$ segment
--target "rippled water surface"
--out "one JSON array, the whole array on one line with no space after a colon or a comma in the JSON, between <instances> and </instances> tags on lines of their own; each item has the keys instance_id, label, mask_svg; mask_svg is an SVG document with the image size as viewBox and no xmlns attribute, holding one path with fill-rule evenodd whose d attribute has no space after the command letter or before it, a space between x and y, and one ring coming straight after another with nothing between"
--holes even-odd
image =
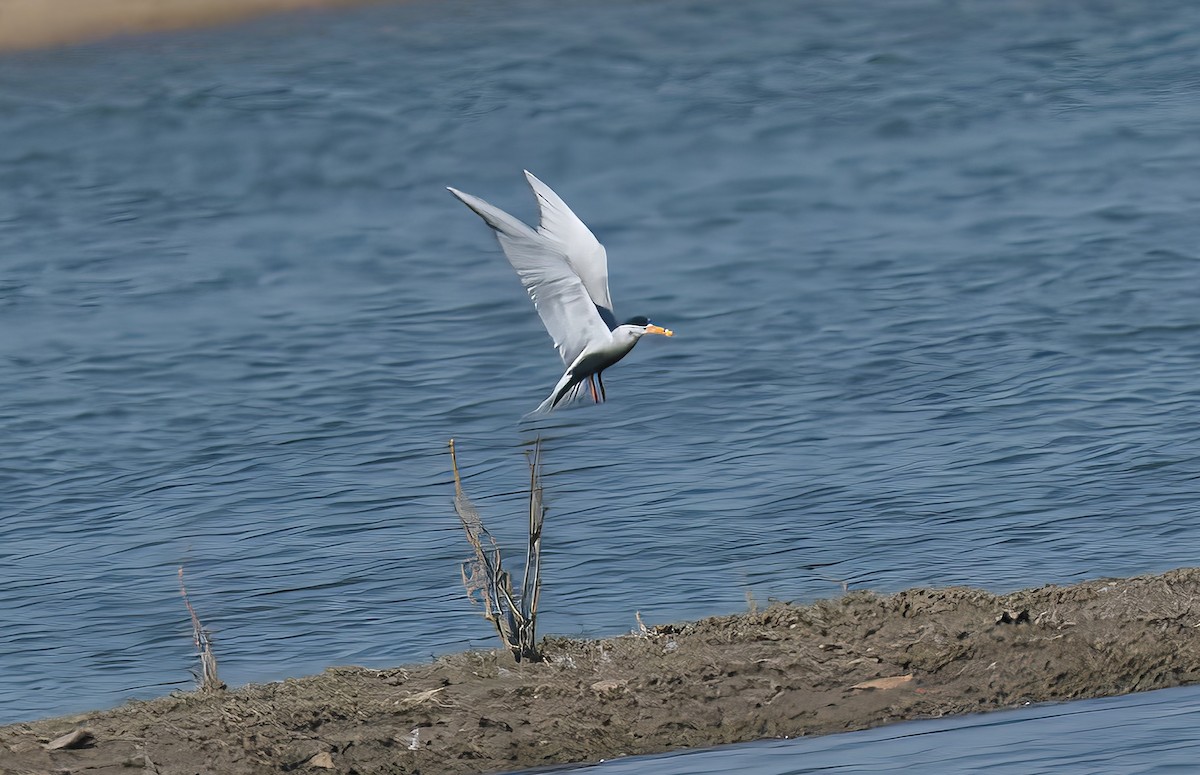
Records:
<instances>
[{"instance_id":1,"label":"rippled water surface","mask_svg":"<svg viewBox=\"0 0 1200 775\"><path fill-rule=\"evenodd\" d=\"M780 775L914 773L1013 775L1096 775L1102 773L1153 775L1185 775L1195 772L1200 749L1195 716L1200 705L1200 687L1186 687L1124 697L1087 700L1068 704L1039 706L982 715L913 722L840 735L785 741L768 741L714 749L617 760L595 766L556 768L553 773L587 775L725 775Z\"/></svg>"},{"instance_id":2,"label":"rippled water surface","mask_svg":"<svg viewBox=\"0 0 1200 775\"><path fill-rule=\"evenodd\" d=\"M679 334L643 342L606 380L610 402L557 413L539 427L548 442L544 630L569 635L615 634L635 625L740 610L747 598L811 599L853 589L973 583L993 590L1157 571L1200 562L1200 216L1200 6L1182 4L663 0L652 4L530 1L481 4L453 0L275 19L236 29L146 38L0 59L0 721L81 710L190 685L191 633L174 574L185 565L194 603L215 634L224 679L235 684L314 672L334 663L389 665L492 642L489 627L463 598L458 564L468 553L452 509L446 439L457 438L469 488L504 543L520 545L524 447L539 428L519 422L560 376L557 355L487 228L442 189L450 184L532 219L522 167L554 186L608 246L618 316L649 315Z\"/></svg>"}]
</instances>

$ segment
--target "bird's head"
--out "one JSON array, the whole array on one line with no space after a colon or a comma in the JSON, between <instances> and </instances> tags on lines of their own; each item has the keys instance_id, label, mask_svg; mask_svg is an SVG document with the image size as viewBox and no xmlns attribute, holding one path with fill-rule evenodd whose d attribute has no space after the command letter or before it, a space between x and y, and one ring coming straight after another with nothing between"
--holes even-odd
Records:
<instances>
[{"instance_id":1,"label":"bird's head","mask_svg":"<svg viewBox=\"0 0 1200 775\"><path fill-rule=\"evenodd\" d=\"M647 334L658 334L670 337L674 336L674 331L653 324L645 316L636 316L624 322L614 330L614 335L629 337L634 341Z\"/></svg>"}]
</instances>

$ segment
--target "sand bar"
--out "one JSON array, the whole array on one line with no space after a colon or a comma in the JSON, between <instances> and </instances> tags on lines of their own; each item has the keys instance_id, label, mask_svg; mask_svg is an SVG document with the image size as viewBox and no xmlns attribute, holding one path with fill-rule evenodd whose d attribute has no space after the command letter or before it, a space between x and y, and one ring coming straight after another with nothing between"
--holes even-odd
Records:
<instances>
[{"instance_id":1,"label":"sand bar","mask_svg":"<svg viewBox=\"0 0 1200 775\"><path fill-rule=\"evenodd\" d=\"M0 51L27 49L96 40L114 36L222 24L280 11L363 4L370 0L0 0Z\"/></svg>"},{"instance_id":2,"label":"sand bar","mask_svg":"<svg viewBox=\"0 0 1200 775\"><path fill-rule=\"evenodd\" d=\"M0 728L0 772L110 773L206 771L234 775L295 770L338 773L469 773L492 772L761 739L835 733L899 721L1016 707L1029 703L1115 695L1200 682L1200 569L1182 569L1155 576L1092 581L1066 587L1049 586L999 596L968 588L916 589L889 596L857 591L810 605L784 605L600 640L547 639L545 662L516 664L507 651L476 651L446 656L433 663L388 669L332 668L321 675L209 694L183 693L109 710ZM73 735L84 741L79 749L47 748Z\"/></svg>"}]
</instances>

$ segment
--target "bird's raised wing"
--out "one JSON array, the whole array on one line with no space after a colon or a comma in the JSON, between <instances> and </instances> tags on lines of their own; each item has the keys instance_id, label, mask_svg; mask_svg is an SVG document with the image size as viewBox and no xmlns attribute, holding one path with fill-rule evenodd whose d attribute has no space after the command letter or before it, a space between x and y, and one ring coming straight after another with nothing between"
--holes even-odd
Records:
<instances>
[{"instance_id":1,"label":"bird's raised wing","mask_svg":"<svg viewBox=\"0 0 1200 775\"><path fill-rule=\"evenodd\" d=\"M568 263L581 280L587 292L605 322L611 330L617 326L609 290L606 250L584 223L577 217L554 191L528 171L524 172L538 202L540 217L538 234L559 244Z\"/></svg>"},{"instance_id":2,"label":"bird's raised wing","mask_svg":"<svg viewBox=\"0 0 1200 775\"><path fill-rule=\"evenodd\" d=\"M600 316L583 282L568 262L562 244L532 229L514 217L479 198L452 188L447 189L477 214L494 230L505 254L532 300L564 363L569 366L589 344L604 342L611 338L610 330Z\"/></svg>"}]
</instances>

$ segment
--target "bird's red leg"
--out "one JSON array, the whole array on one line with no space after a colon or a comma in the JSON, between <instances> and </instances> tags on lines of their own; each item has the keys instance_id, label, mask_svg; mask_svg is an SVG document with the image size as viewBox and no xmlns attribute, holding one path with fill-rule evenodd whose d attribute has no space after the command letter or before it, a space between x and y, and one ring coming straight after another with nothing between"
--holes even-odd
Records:
<instances>
[{"instance_id":1,"label":"bird's red leg","mask_svg":"<svg viewBox=\"0 0 1200 775\"><path fill-rule=\"evenodd\" d=\"M602 372L598 372L596 376L599 384L601 399L601 401L606 401L606 394L603 382L602 376Z\"/></svg>"},{"instance_id":2,"label":"bird's red leg","mask_svg":"<svg viewBox=\"0 0 1200 775\"><path fill-rule=\"evenodd\" d=\"M596 385L595 376L594 374L589 376L589 382L592 396L595 403L600 403L600 399L598 395Z\"/></svg>"}]
</instances>

